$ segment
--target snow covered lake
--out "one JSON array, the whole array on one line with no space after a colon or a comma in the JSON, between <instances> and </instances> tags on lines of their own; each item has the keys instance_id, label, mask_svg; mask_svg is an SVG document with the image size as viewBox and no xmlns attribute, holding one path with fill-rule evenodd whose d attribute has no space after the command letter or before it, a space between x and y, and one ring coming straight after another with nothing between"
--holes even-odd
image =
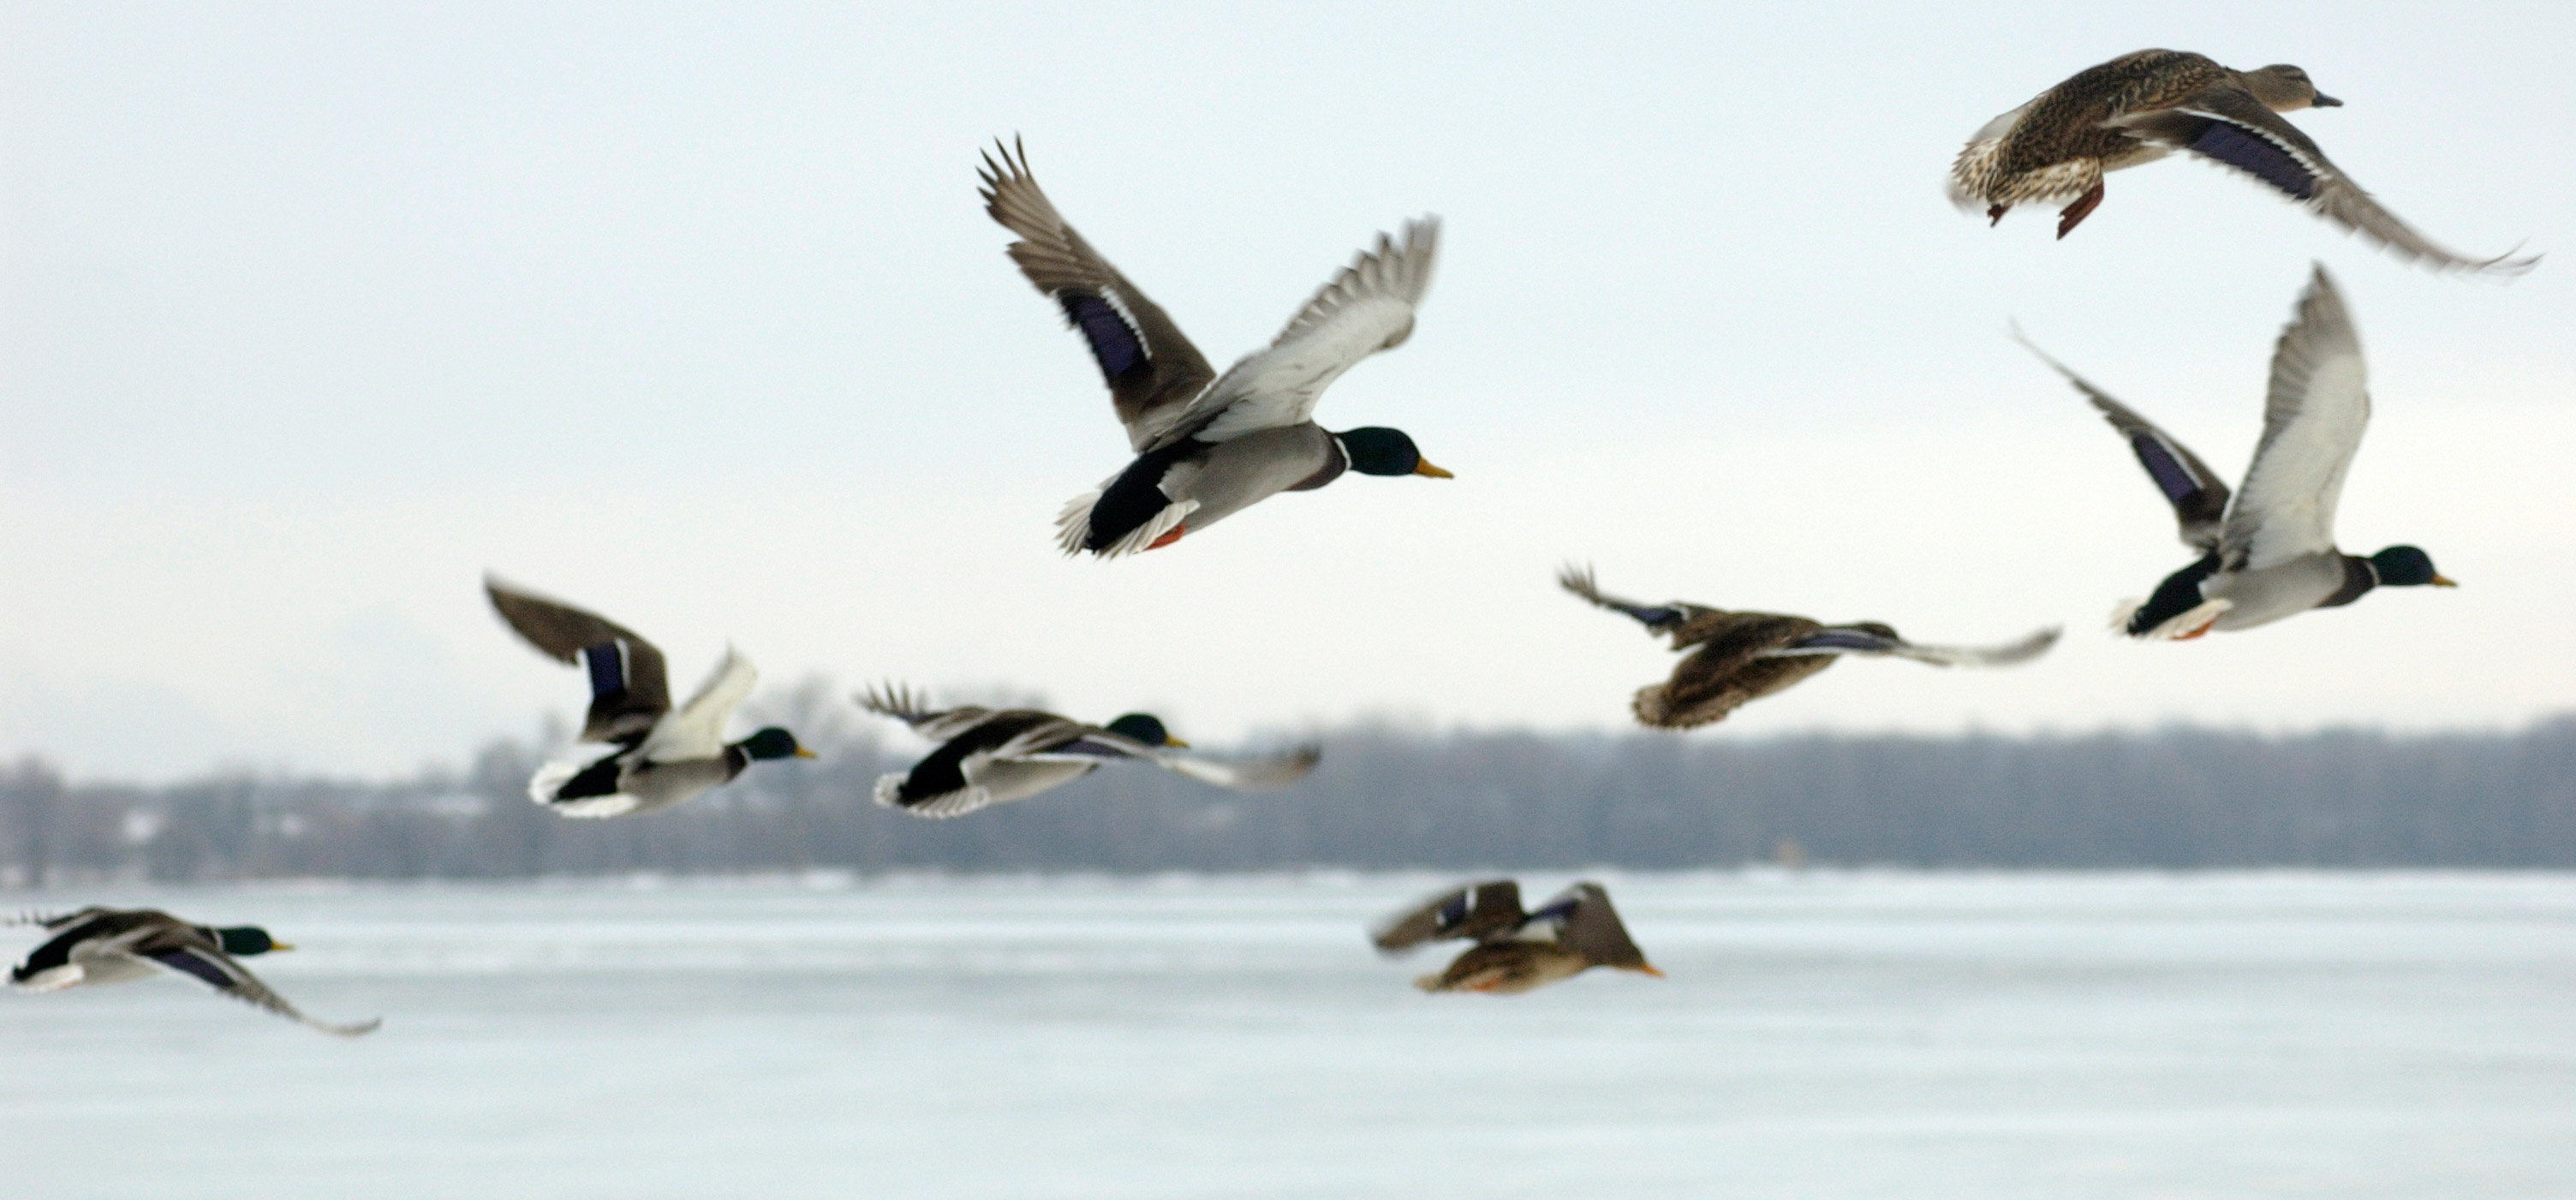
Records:
<instances>
[{"instance_id":1,"label":"snow covered lake","mask_svg":"<svg viewBox=\"0 0 2576 1200\"><path fill-rule=\"evenodd\" d=\"M1446 951L1385 962L1364 945L1364 924L1453 880L1437 875L619 882L537 885L133 887L0 895L7 909L152 904L205 923L260 923L301 950L250 964L307 1012L329 1019L386 1018L375 1036L339 1042L168 979L52 995L0 995L0 1162L16 1195L49 1197L1550 1197L1960 1198L2175 1197L2462 1198L2576 1196L2576 874L1931 874L1819 872L1667 875L1598 873L1665 981L1602 970L1527 997L1421 996L1407 984ZM1524 873L1533 902L1573 876ZM11 959L38 936L0 929Z\"/></svg>"}]
</instances>

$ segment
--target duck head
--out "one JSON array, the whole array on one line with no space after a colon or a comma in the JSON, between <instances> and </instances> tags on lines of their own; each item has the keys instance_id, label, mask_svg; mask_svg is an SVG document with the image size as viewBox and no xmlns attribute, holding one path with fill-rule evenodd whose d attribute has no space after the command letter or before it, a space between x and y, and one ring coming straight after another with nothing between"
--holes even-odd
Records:
<instances>
[{"instance_id":1,"label":"duck head","mask_svg":"<svg viewBox=\"0 0 2576 1200\"><path fill-rule=\"evenodd\" d=\"M2276 112L2286 112L2311 107L2335 107L2344 104L2340 100L2320 93L2303 69L2290 64L2276 64L2242 74L2244 83L2257 99Z\"/></svg>"},{"instance_id":2,"label":"duck head","mask_svg":"<svg viewBox=\"0 0 2576 1200\"><path fill-rule=\"evenodd\" d=\"M2411 545L2394 545L2377 552L2368 559L2381 586L2418 586L2457 587L2456 582L2437 573L2429 554L2419 548Z\"/></svg>"},{"instance_id":3,"label":"duck head","mask_svg":"<svg viewBox=\"0 0 2576 1200\"><path fill-rule=\"evenodd\" d=\"M765 727L738 743L750 760L772 760L792 757L803 758L817 758L814 752L801 746L791 732L779 727Z\"/></svg>"},{"instance_id":4,"label":"duck head","mask_svg":"<svg viewBox=\"0 0 2576 1200\"><path fill-rule=\"evenodd\" d=\"M1412 439L1401 430L1379 427L1361 427L1335 434L1343 448L1351 469L1364 474L1383 476L1417 475L1434 478L1452 478L1453 474L1424 460Z\"/></svg>"},{"instance_id":5,"label":"duck head","mask_svg":"<svg viewBox=\"0 0 2576 1200\"><path fill-rule=\"evenodd\" d=\"M259 926L215 928L212 932L224 953L236 957L248 957L275 951L280 952L294 950L292 945L276 941L267 931Z\"/></svg>"},{"instance_id":6,"label":"duck head","mask_svg":"<svg viewBox=\"0 0 2576 1200\"><path fill-rule=\"evenodd\" d=\"M1161 721L1152 715L1141 713L1131 713L1120 716L1103 728L1147 746L1189 748L1188 743L1172 737Z\"/></svg>"}]
</instances>

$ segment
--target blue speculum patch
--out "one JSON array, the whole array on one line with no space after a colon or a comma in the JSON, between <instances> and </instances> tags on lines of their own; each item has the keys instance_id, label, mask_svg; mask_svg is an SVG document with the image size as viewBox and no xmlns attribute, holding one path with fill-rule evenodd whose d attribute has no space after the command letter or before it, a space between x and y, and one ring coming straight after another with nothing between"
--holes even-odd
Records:
<instances>
[{"instance_id":1,"label":"blue speculum patch","mask_svg":"<svg viewBox=\"0 0 2576 1200\"><path fill-rule=\"evenodd\" d=\"M1099 296L1069 293L1060 298L1069 319L1085 336L1104 375L1115 380L1145 360L1144 347L1113 306Z\"/></svg>"},{"instance_id":2,"label":"blue speculum patch","mask_svg":"<svg viewBox=\"0 0 2576 1200\"><path fill-rule=\"evenodd\" d=\"M2294 157L2273 142L2224 121L2213 120L2190 144L2193 151L2248 172L2301 200L2311 199L2314 194L2314 178Z\"/></svg>"},{"instance_id":3,"label":"blue speculum patch","mask_svg":"<svg viewBox=\"0 0 2576 1200\"><path fill-rule=\"evenodd\" d=\"M2178 504L2200 490L2198 483L2182 465L2158 442L2151 438L2142 436L2132 443L2141 463L2170 501Z\"/></svg>"},{"instance_id":4,"label":"blue speculum patch","mask_svg":"<svg viewBox=\"0 0 2576 1200\"><path fill-rule=\"evenodd\" d=\"M151 957L167 966L197 977L218 987L231 987L234 981L219 966L207 961L191 950L183 948L150 953Z\"/></svg>"},{"instance_id":5,"label":"blue speculum patch","mask_svg":"<svg viewBox=\"0 0 2576 1200\"><path fill-rule=\"evenodd\" d=\"M611 641L585 647L582 651L589 673L594 695L605 695L624 690L626 686L623 660L618 643Z\"/></svg>"},{"instance_id":6,"label":"blue speculum patch","mask_svg":"<svg viewBox=\"0 0 2576 1200\"><path fill-rule=\"evenodd\" d=\"M1875 649L1883 644L1883 640L1877 636L1865 633L1841 631L1828 631L1809 636L1798 643L1801 648L1832 648L1862 650Z\"/></svg>"}]
</instances>

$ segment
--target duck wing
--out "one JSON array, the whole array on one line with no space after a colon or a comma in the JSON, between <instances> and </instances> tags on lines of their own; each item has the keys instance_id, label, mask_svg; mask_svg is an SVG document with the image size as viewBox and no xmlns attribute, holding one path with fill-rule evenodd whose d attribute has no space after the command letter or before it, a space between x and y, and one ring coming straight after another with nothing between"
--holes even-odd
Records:
<instances>
[{"instance_id":1,"label":"duck wing","mask_svg":"<svg viewBox=\"0 0 2576 1200\"><path fill-rule=\"evenodd\" d=\"M714 758L724 753L723 731L733 712L758 684L758 670L750 660L729 645L725 655L685 705L654 725L639 747L645 761L663 763Z\"/></svg>"},{"instance_id":2,"label":"duck wing","mask_svg":"<svg viewBox=\"0 0 2576 1200\"><path fill-rule=\"evenodd\" d=\"M197 979L224 994L334 1036L353 1037L369 1033L381 1025L381 1018L350 1024L329 1023L305 1015L248 971L201 931L173 922L178 928L162 928L136 943L129 952L165 969Z\"/></svg>"},{"instance_id":3,"label":"duck wing","mask_svg":"<svg viewBox=\"0 0 2576 1200\"><path fill-rule=\"evenodd\" d=\"M1555 944L1577 952L1595 964L1620 965L1644 964L1645 959L1641 950L1632 940L1604 890L1597 882L1578 882L1530 914L1527 925L1530 929L1552 924Z\"/></svg>"},{"instance_id":4,"label":"duck wing","mask_svg":"<svg viewBox=\"0 0 2576 1200\"><path fill-rule=\"evenodd\" d=\"M2203 553L2216 549L2222 535L2224 519L2231 493L2224 479L2179 441L2027 340L2016 327L2011 336L2074 385L2130 444L2136 458L2174 510L2182 542Z\"/></svg>"},{"instance_id":5,"label":"duck wing","mask_svg":"<svg viewBox=\"0 0 2576 1200\"><path fill-rule=\"evenodd\" d=\"M886 684L857 695L856 700L867 711L904 721L922 736L934 741L946 741L984 721L994 711L980 706L962 706L943 710L930 708L925 694L900 684Z\"/></svg>"},{"instance_id":6,"label":"duck wing","mask_svg":"<svg viewBox=\"0 0 2576 1200\"><path fill-rule=\"evenodd\" d=\"M1652 632L1661 633L1670 631L1682 625L1695 607L1683 604L1649 605L1606 595L1597 588L1592 567L1586 565L1578 567L1569 563L1559 569L1558 580L1561 587L1599 607L1623 613L1642 623Z\"/></svg>"},{"instance_id":7,"label":"duck wing","mask_svg":"<svg viewBox=\"0 0 2576 1200\"><path fill-rule=\"evenodd\" d=\"M663 653L638 634L586 610L512 587L487 575L487 594L496 611L529 644L561 663L587 666L594 694L580 739L584 741L634 743L671 708Z\"/></svg>"},{"instance_id":8,"label":"duck wing","mask_svg":"<svg viewBox=\"0 0 2576 1200\"><path fill-rule=\"evenodd\" d=\"M1454 939L1484 940L1508 936L1526 921L1516 881L1502 879L1480 882L1438 895L1382 921L1370 931L1373 944L1383 953L1396 953L1427 942Z\"/></svg>"},{"instance_id":9,"label":"duck wing","mask_svg":"<svg viewBox=\"0 0 2576 1200\"><path fill-rule=\"evenodd\" d=\"M2013 642L1983 647L1963 647L1914 644L1894 635L1883 626L1854 626L1831 626L1792 643L1761 652L1761 656L1776 658L1847 654L1902 657L1941 666L1997 666L2018 664L2038 657L2050 649L2061 634L2060 627L2045 627Z\"/></svg>"},{"instance_id":10,"label":"duck wing","mask_svg":"<svg viewBox=\"0 0 2576 1200\"><path fill-rule=\"evenodd\" d=\"M2186 151L2249 175L2325 217L2391 250L2401 257L2435 269L2523 273L2537 263L2537 257L2513 258L2510 254L2482 259L2465 257L2432 242L2384 208L2339 170L2312 140L2233 80L2201 90L2172 107L2114 117L2108 122L2155 146Z\"/></svg>"},{"instance_id":11,"label":"duck wing","mask_svg":"<svg viewBox=\"0 0 2576 1200\"><path fill-rule=\"evenodd\" d=\"M1115 410L1137 451L1145 450L1217 377L1209 363L1161 309L1067 224L1032 178L1023 145L1016 156L997 143L999 161L987 151L980 174L988 215L1020 237L1006 251L1030 282L1061 307L1071 327L1082 333L1112 393Z\"/></svg>"},{"instance_id":12,"label":"duck wing","mask_svg":"<svg viewBox=\"0 0 2576 1200\"><path fill-rule=\"evenodd\" d=\"M2362 354L2345 303L2321 264L2276 346L2267 396L2265 429L2225 528L2219 555L2225 571L2258 570L2334 549L2333 524L2340 493L2371 414Z\"/></svg>"},{"instance_id":13,"label":"duck wing","mask_svg":"<svg viewBox=\"0 0 2576 1200\"><path fill-rule=\"evenodd\" d=\"M1287 787L1306 776L1321 758L1320 746L1307 745L1282 755L1249 759L1221 760L1197 757L1139 741L1104 728L1063 721L1063 728L1051 726L1032 729L998 751L995 757L1025 760L1099 762L1120 759L1141 760L1200 782L1241 791L1268 791Z\"/></svg>"},{"instance_id":14,"label":"duck wing","mask_svg":"<svg viewBox=\"0 0 2576 1200\"><path fill-rule=\"evenodd\" d=\"M1368 355L1403 344L1413 330L1415 312L1431 281L1441 227L1436 216L1405 223L1401 245L1382 232L1372 250L1361 253L1308 301L1267 348L1243 357L1218 378L1157 443L1168 444L1186 436L1204 442L1219 442L1259 429L1294 425L1308 421L1319 398L1334 380Z\"/></svg>"},{"instance_id":15,"label":"duck wing","mask_svg":"<svg viewBox=\"0 0 2576 1200\"><path fill-rule=\"evenodd\" d=\"M1306 744L1284 754L1244 759L1221 760L1159 751L1150 757L1157 766L1201 782L1238 791L1257 792L1277 790L1294 784L1310 773L1320 760L1321 746Z\"/></svg>"}]
</instances>

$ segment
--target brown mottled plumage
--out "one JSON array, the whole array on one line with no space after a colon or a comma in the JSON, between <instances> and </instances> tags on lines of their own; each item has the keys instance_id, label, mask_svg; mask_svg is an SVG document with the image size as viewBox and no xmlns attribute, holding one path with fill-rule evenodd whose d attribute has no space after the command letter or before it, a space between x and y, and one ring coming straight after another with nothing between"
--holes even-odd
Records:
<instances>
[{"instance_id":1,"label":"brown mottled plumage","mask_svg":"<svg viewBox=\"0 0 2576 1200\"><path fill-rule=\"evenodd\" d=\"M1982 205L1993 223L2017 204L2072 200L2062 212L2057 236L2063 238L2102 202L2104 174L2185 151L2247 174L2318 213L2408 258L2437 269L2524 271L2537 259L2468 259L2433 243L2380 206L2330 162L2312 140L2277 114L2306 108L2338 106L2343 102L2320 94L2303 69L2284 63L2238 72L2199 54L2155 49L2128 54L2082 71L1982 127L1953 162L1950 198L1964 209Z\"/></svg>"},{"instance_id":2,"label":"brown mottled plumage","mask_svg":"<svg viewBox=\"0 0 2576 1200\"><path fill-rule=\"evenodd\" d=\"M1555 983L1599 965L1662 977L1635 945L1600 884L1587 881L1574 884L1534 912L1522 911L1517 883L1506 879L1472 884L1432 898L1391 918L1373 931L1372 941L1382 953L1395 954L1435 940L1470 940L1476 943L1442 970L1419 977L1415 985L1427 992L1473 991L1494 994L1517 994Z\"/></svg>"},{"instance_id":3,"label":"brown mottled plumage","mask_svg":"<svg viewBox=\"0 0 2576 1200\"><path fill-rule=\"evenodd\" d=\"M2059 631L2054 626L2004 646L1981 648L1927 646L1907 642L1889 626L1875 621L1830 626L1805 617L1759 612L1733 612L1682 602L1646 606L1600 593L1589 568L1565 567L1558 576L1561 586L1597 606L1625 613L1655 632L1669 634L1674 650L1692 650L1665 682L1639 689L1631 706L1642 725L1682 730L1716 722L1748 702L1784 690L1819 672L1843 654L1904 657L1939 665L2004 665L2033 659L2053 645Z\"/></svg>"}]
</instances>

